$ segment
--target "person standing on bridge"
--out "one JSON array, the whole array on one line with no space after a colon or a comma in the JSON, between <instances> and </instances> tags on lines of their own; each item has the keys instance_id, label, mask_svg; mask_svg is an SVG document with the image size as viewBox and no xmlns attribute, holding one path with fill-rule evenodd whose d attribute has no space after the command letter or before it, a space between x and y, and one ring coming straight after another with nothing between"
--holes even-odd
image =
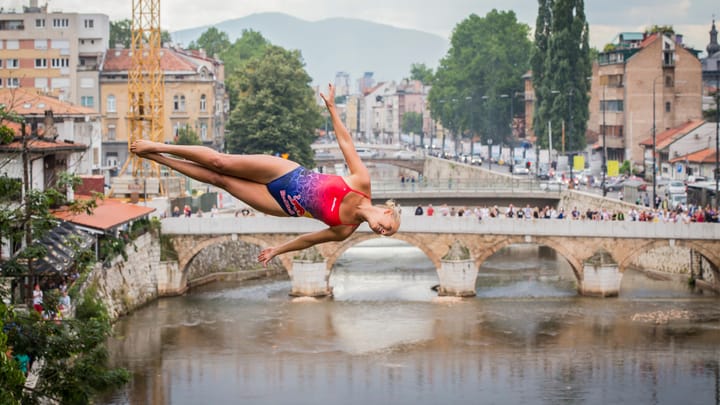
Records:
<instances>
[{"instance_id":1,"label":"person standing on bridge","mask_svg":"<svg viewBox=\"0 0 720 405\"><path fill-rule=\"evenodd\" d=\"M131 152L169 167L192 178L224 189L256 210L272 216L305 216L323 221L329 227L320 231L305 234L280 245L263 249L258 256L258 261L265 265L278 254L304 249L320 243L346 240L363 221L378 235L391 236L399 229L400 216L395 203L391 200L382 205L373 205L371 199L371 183L369 173L356 150L349 133L342 123L336 109L334 87L330 83L327 95L321 94L332 120L338 143L349 170L349 175L344 177L313 172L290 160L268 155L240 155L224 154L203 146L165 144L146 140L136 140L130 147ZM182 159L166 156L165 153L174 155Z\"/></svg>"}]
</instances>

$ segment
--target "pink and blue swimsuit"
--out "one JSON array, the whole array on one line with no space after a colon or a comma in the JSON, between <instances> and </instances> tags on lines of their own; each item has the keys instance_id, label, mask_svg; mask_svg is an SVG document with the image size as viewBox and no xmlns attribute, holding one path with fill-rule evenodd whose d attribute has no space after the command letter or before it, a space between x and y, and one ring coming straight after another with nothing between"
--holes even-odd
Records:
<instances>
[{"instance_id":1,"label":"pink and blue swimsuit","mask_svg":"<svg viewBox=\"0 0 720 405\"><path fill-rule=\"evenodd\" d=\"M370 198L362 192L350 188L341 176L318 173L299 166L299 167L274 180L267 184L267 189L286 213L290 216L315 218L325 223L329 226L348 225L355 226L359 224L343 224L340 219L340 206L345 196L351 191Z\"/></svg>"}]
</instances>

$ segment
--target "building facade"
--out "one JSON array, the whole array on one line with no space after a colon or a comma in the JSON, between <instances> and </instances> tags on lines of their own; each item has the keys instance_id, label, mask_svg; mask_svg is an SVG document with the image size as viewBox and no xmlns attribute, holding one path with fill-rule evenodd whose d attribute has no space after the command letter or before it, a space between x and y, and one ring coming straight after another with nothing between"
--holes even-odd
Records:
<instances>
[{"instance_id":1,"label":"building facade","mask_svg":"<svg viewBox=\"0 0 720 405\"><path fill-rule=\"evenodd\" d=\"M709 34L710 39L706 49L707 55L702 61L703 98L703 110L717 109L717 99L713 97L720 87L720 45L718 42L718 33L714 19Z\"/></svg>"},{"instance_id":2,"label":"building facade","mask_svg":"<svg viewBox=\"0 0 720 405\"><path fill-rule=\"evenodd\" d=\"M636 168L647 167L640 142L652 135L680 125L688 121L702 119L702 88L701 65L696 52L683 46L681 36L661 33L632 35L625 33L608 51L600 53L598 60L593 65L588 130L598 137L597 148L606 147L609 160L630 160Z\"/></svg>"},{"instance_id":3,"label":"building facade","mask_svg":"<svg viewBox=\"0 0 720 405\"><path fill-rule=\"evenodd\" d=\"M39 8L37 0L31 0L28 7L23 7L22 11L4 10L0 12L0 87L9 88L31 88L68 102L97 110L97 103L99 98L98 69L109 39L109 19L107 15L70 13L48 11L47 4Z\"/></svg>"},{"instance_id":4,"label":"building facade","mask_svg":"<svg viewBox=\"0 0 720 405\"><path fill-rule=\"evenodd\" d=\"M218 150L223 150L225 125L229 107L224 84L224 65L219 60L209 57L202 52L185 50L177 48L162 48L160 64L164 75L165 95L164 93L165 113L163 125L165 131L164 142L173 142L180 129L189 128L195 132L203 143ZM117 48L107 50L100 72L100 110L102 114L103 141L104 147L103 165L117 169L122 167L128 156L129 122L128 75L132 62L131 50Z\"/></svg>"}]
</instances>

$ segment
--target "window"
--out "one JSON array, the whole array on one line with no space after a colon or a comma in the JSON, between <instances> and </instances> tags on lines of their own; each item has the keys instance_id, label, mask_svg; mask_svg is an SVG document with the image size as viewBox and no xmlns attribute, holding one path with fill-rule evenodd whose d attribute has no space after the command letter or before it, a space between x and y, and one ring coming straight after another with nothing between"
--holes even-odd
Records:
<instances>
[{"instance_id":1,"label":"window","mask_svg":"<svg viewBox=\"0 0 720 405\"><path fill-rule=\"evenodd\" d=\"M109 140L111 141L116 139L116 126L114 125L108 125L107 132L107 140Z\"/></svg>"},{"instance_id":2,"label":"window","mask_svg":"<svg viewBox=\"0 0 720 405\"><path fill-rule=\"evenodd\" d=\"M69 19L67 18L54 18L52 24L53 28L65 28L69 27Z\"/></svg>"},{"instance_id":3,"label":"window","mask_svg":"<svg viewBox=\"0 0 720 405\"><path fill-rule=\"evenodd\" d=\"M51 59L51 67L54 68L65 68L69 67L69 59L67 58L55 58Z\"/></svg>"},{"instance_id":4,"label":"window","mask_svg":"<svg viewBox=\"0 0 720 405\"><path fill-rule=\"evenodd\" d=\"M671 102L666 102L665 105L665 111L666 113L670 113L671 111Z\"/></svg>"},{"instance_id":5,"label":"window","mask_svg":"<svg viewBox=\"0 0 720 405\"><path fill-rule=\"evenodd\" d=\"M207 107L207 98L205 94L202 94L200 98L200 111L205 112Z\"/></svg>"},{"instance_id":6,"label":"window","mask_svg":"<svg viewBox=\"0 0 720 405\"><path fill-rule=\"evenodd\" d=\"M106 104L106 109L108 113L113 113L117 112L116 109L116 99L114 95L110 95L107 97Z\"/></svg>"},{"instance_id":7,"label":"window","mask_svg":"<svg viewBox=\"0 0 720 405\"><path fill-rule=\"evenodd\" d=\"M2 88L2 78L0 78L0 88Z\"/></svg>"},{"instance_id":8,"label":"window","mask_svg":"<svg viewBox=\"0 0 720 405\"><path fill-rule=\"evenodd\" d=\"M87 28L94 28L94 20L90 19L85 19L84 22L84 27Z\"/></svg>"},{"instance_id":9,"label":"window","mask_svg":"<svg viewBox=\"0 0 720 405\"><path fill-rule=\"evenodd\" d=\"M39 59L35 59L35 68L38 69L42 69L47 68L47 59L41 58L37 58Z\"/></svg>"},{"instance_id":10,"label":"window","mask_svg":"<svg viewBox=\"0 0 720 405\"><path fill-rule=\"evenodd\" d=\"M173 111L180 112L184 112L185 110L185 102L186 100L184 95L175 95L173 98Z\"/></svg>"},{"instance_id":11,"label":"window","mask_svg":"<svg viewBox=\"0 0 720 405\"><path fill-rule=\"evenodd\" d=\"M17 69L19 66L19 60L17 59L7 59L6 68L9 69Z\"/></svg>"},{"instance_id":12,"label":"window","mask_svg":"<svg viewBox=\"0 0 720 405\"><path fill-rule=\"evenodd\" d=\"M16 50L20 49L20 45L19 40L6 40L6 49L11 50Z\"/></svg>"},{"instance_id":13,"label":"window","mask_svg":"<svg viewBox=\"0 0 720 405\"><path fill-rule=\"evenodd\" d=\"M34 48L37 49L42 50L46 50L48 47L48 41L45 39L37 39L35 40L34 41Z\"/></svg>"},{"instance_id":14,"label":"window","mask_svg":"<svg viewBox=\"0 0 720 405\"><path fill-rule=\"evenodd\" d=\"M623 111L623 107L624 105L623 100L605 100L600 102L600 111L616 112L620 112Z\"/></svg>"},{"instance_id":15,"label":"window","mask_svg":"<svg viewBox=\"0 0 720 405\"><path fill-rule=\"evenodd\" d=\"M202 123L200 126L200 134L201 140L205 141L207 138L207 125L206 123Z\"/></svg>"},{"instance_id":16,"label":"window","mask_svg":"<svg viewBox=\"0 0 720 405\"><path fill-rule=\"evenodd\" d=\"M45 19L36 19L35 22L35 27L38 28L45 28Z\"/></svg>"},{"instance_id":17,"label":"window","mask_svg":"<svg viewBox=\"0 0 720 405\"><path fill-rule=\"evenodd\" d=\"M82 78L80 81L80 88L93 88L95 87L95 83L93 78Z\"/></svg>"},{"instance_id":18,"label":"window","mask_svg":"<svg viewBox=\"0 0 720 405\"><path fill-rule=\"evenodd\" d=\"M18 88L19 86L19 80L20 79L11 77L7 79L7 87L10 88Z\"/></svg>"},{"instance_id":19,"label":"window","mask_svg":"<svg viewBox=\"0 0 720 405\"><path fill-rule=\"evenodd\" d=\"M81 104L83 107L87 107L91 108L94 107L94 100L93 96L82 96L81 99Z\"/></svg>"}]
</instances>

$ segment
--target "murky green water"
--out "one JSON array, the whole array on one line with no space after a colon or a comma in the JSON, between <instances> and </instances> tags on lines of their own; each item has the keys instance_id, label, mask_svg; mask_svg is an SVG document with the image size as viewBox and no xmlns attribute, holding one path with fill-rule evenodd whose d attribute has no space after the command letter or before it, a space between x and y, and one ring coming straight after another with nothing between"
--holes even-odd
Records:
<instances>
[{"instance_id":1,"label":"murky green water","mask_svg":"<svg viewBox=\"0 0 720 405\"><path fill-rule=\"evenodd\" d=\"M118 339L111 342L113 360L135 373L131 385L100 402L108 404L208 404L231 403L266 404L478 404L567 404L720 404L720 299L692 294L683 283L652 280L640 273L626 272L619 298L586 298L577 296L572 272L566 262L547 249L520 245L498 252L480 269L477 297L460 301L438 301L431 287L439 282L431 262L417 249L395 241L385 246L370 242L347 251L338 262L330 280L336 296L331 301L291 300L289 280L275 280L246 285L227 283L209 285L182 297L163 299L118 322Z\"/></svg>"}]
</instances>

